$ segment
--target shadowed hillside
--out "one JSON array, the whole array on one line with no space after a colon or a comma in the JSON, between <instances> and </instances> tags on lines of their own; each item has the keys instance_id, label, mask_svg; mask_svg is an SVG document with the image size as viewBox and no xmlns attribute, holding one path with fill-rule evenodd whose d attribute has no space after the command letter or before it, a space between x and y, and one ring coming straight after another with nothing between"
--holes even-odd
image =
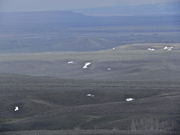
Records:
<instances>
[{"instance_id":1,"label":"shadowed hillside","mask_svg":"<svg viewBox=\"0 0 180 135\"><path fill-rule=\"evenodd\" d=\"M167 81L116 81L112 82L110 81L66 80L44 77L37 77L3 74L5 75L0 75L0 91L1 95L0 102L0 114L1 118L0 125L0 131L29 130L36 130L28 133L33 134L38 130L57 130L64 129L75 130L74 134L77 133L83 134L83 132L95 134L97 132L97 134L124 134L133 135L139 133L164 133L168 134L172 133L179 132L179 98L180 100L179 93L180 83L177 81L165 82ZM128 101L129 97L134 99L132 101ZM58 131L54 131L55 135L59 132ZM84 130L93 130L91 131L82 131ZM64 134L69 133L66 130ZM18 106L18 110L14 109ZM50 131L44 134L51 133ZM97 131L93 131L95 128ZM105 130L99 130L101 129L107 129ZM21 132L17 133L21 135Z\"/></svg>"}]
</instances>

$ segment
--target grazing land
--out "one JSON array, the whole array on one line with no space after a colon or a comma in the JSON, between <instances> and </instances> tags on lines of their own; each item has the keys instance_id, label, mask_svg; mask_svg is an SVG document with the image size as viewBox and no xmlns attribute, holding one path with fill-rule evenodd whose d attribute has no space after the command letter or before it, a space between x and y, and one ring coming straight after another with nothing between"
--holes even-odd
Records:
<instances>
[{"instance_id":1,"label":"grazing land","mask_svg":"<svg viewBox=\"0 0 180 135\"><path fill-rule=\"evenodd\" d=\"M0 74L0 91L1 95L0 102L0 114L1 118L0 123L0 130L2 134L7 135L15 134L20 135L25 134L29 135L40 134L50 135L63 134L101 135L111 134L114 135L134 135L147 133L148 134L174 134L172 135L178 134L180 125L179 121L180 115L179 103L180 97L180 81L103 81L58 79L49 77L38 77L4 74ZM126 98L132 98L135 100L127 102ZM18 107L18 111L15 111L15 107ZM88 96L88 94L95 95L93 96ZM48 131L42 131L44 130L50 130Z\"/></svg>"},{"instance_id":2,"label":"grazing land","mask_svg":"<svg viewBox=\"0 0 180 135\"><path fill-rule=\"evenodd\" d=\"M180 41L180 17L178 13L170 12L167 14L149 14L151 10L145 16L145 8L131 8L133 15L121 16L89 16L88 13L93 14L94 9L79 12L85 12L85 14L68 11L62 11L4 12L0 13L0 121L0 135L180 135ZM110 14L114 12L109 12L108 9L101 8L95 10L106 12ZM158 10L152 10L152 12L159 11L159 6L155 5ZM119 11L119 7L114 8ZM140 16L136 13L142 13Z\"/></svg>"},{"instance_id":3,"label":"grazing land","mask_svg":"<svg viewBox=\"0 0 180 135\"><path fill-rule=\"evenodd\" d=\"M60 78L73 79L111 80L128 80L141 80L145 81L152 80L150 81L160 80L173 81L180 80L180 43L168 43L164 44L160 43L145 43L143 44L133 44L125 45L110 49L106 50L90 52L55 52L33 53L18 53L4 54L0 54L0 73L7 73L20 74L42 76L52 76ZM154 49L153 51L150 49ZM166 49L169 48L170 50Z\"/></svg>"}]
</instances>

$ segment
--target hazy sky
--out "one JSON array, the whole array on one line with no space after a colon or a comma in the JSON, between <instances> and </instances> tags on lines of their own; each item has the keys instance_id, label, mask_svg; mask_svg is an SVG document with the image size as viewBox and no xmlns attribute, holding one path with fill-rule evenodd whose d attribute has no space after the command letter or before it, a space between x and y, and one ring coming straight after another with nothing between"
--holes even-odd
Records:
<instances>
[{"instance_id":1,"label":"hazy sky","mask_svg":"<svg viewBox=\"0 0 180 135\"><path fill-rule=\"evenodd\" d=\"M111 6L115 6L132 5L148 4L161 3L177 1L180 1L178 0L0 0L0 11L30 11L49 10L68 10L86 8L105 7Z\"/></svg>"}]
</instances>

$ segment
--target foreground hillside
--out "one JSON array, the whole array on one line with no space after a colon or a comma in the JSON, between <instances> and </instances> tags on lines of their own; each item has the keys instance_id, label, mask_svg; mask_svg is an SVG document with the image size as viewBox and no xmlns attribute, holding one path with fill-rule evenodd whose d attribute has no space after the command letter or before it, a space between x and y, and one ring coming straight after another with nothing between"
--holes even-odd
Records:
<instances>
[{"instance_id":1,"label":"foreground hillside","mask_svg":"<svg viewBox=\"0 0 180 135\"><path fill-rule=\"evenodd\" d=\"M74 52L53 52L39 53L17 54L0 54L0 73L10 73L31 75L42 76L53 76L61 78L79 79L114 80L167 80L180 80L180 43L163 44L161 43L146 43L142 44L134 44L126 45L115 48L109 50L90 52L80 52L82 53Z\"/></svg>"},{"instance_id":2,"label":"foreground hillside","mask_svg":"<svg viewBox=\"0 0 180 135\"><path fill-rule=\"evenodd\" d=\"M180 81L101 81L79 80L69 80L45 77L36 77L16 75L0 74L0 91L1 95L0 102L0 133L4 135L23 135L21 134L32 135L36 134L53 135L61 134L68 135L70 134L79 135L137 135L141 134L174 135L179 133L180 122L180 112L179 108L180 102ZM51 130L49 131L42 131L44 130Z\"/></svg>"},{"instance_id":3,"label":"foreground hillside","mask_svg":"<svg viewBox=\"0 0 180 135\"><path fill-rule=\"evenodd\" d=\"M74 129L76 130L43 130L37 131L39 130L31 131L27 131L7 132L2 134L5 135L25 135L23 134L28 135L42 135L40 134L45 135L146 135L144 134L149 135L179 135L179 133L173 132L154 131L145 131L147 132L139 131L121 131L116 129L110 130L80 130Z\"/></svg>"}]
</instances>

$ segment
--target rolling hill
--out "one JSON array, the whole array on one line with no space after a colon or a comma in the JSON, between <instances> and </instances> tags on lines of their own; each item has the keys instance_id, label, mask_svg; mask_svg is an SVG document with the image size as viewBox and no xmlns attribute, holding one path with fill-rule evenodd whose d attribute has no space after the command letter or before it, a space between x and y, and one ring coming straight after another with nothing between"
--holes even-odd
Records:
<instances>
[{"instance_id":1,"label":"rolling hill","mask_svg":"<svg viewBox=\"0 0 180 135\"><path fill-rule=\"evenodd\" d=\"M180 48L179 43L173 44L150 43L148 44L134 44L126 45L107 50L102 51L86 52L56 52L34 53L0 54L0 73L9 73L30 75L41 76L52 76L60 78L75 79L80 79L113 80L167 80L180 80L179 60ZM170 51L164 49L166 47L175 47ZM86 68L82 68L88 63L90 64ZM155 51L147 50L152 48L156 50Z\"/></svg>"},{"instance_id":2,"label":"rolling hill","mask_svg":"<svg viewBox=\"0 0 180 135\"><path fill-rule=\"evenodd\" d=\"M0 134L5 135L21 135L25 134L30 135L38 134L51 135L59 135L57 134L67 135L71 134L76 135L141 135L147 134L160 135L178 135L180 126L179 119L179 103L180 95L179 90L180 86L179 69L179 55L180 48L179 44L172 44L151 43L147 44L133 44L121 46L107 50L88 52L56 52L0 54L0 106Z\"/></svg>"},{"instance_id":3,"label":"rolling hill","mask_svg":"<svg viewBox=\"0 0 180 135\"><path fill-rule=\"evenodd\" d=\"M107 7L88 9L81 9L70 11L43 11L21 12L0 12L0 135L180 135L180 129L180 44L180 25L179 2L170 2L165 4L158 3L154 4L142 5L131 4L123 7L119 6L115 7Z\"/></svg>"},{"instance_id":4,"label":"rolling hill","mask_svg":"<svg viewBox=\"0 0 180 135\"><path fill-rule=\"evenodd\" d=\"M0 91L1 95L0 102L0 117L1 115L0 124L0 130L3 135L25 134L29 135L40 134L50 135L55 134L61 134L68 135L66 134L92 135L96 134L101 135L107 134L118 135L125 134L130 135L145 134L178 135L180 123L179 122L180 115L179 114L179 103L180 95L179 91L180 85L179 81L110 81L103 81L58 79L49 77L37 77L7 74L0 74ZM134 100L126 100L131 98ZM18 110L14 109L18 106Z\"/></svg>"}]
</instances>

